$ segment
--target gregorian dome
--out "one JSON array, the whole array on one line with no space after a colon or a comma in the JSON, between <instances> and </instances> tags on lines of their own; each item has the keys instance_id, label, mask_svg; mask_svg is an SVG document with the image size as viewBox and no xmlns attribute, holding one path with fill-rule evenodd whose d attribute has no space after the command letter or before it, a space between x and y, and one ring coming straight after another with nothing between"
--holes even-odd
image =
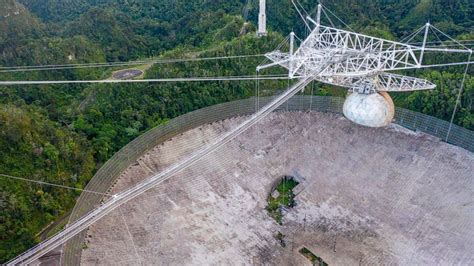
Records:
<instances>
[{"instance_id":1,"label":"gregorian dome","mask_svg":"<svg viewBox=\"0 0 474 266\"><path fill-rule=\"evenodd\" d=\"M393 119L395 111L394 104L389 94L385 92L381 92L369 94L364 94L356 92L352 92L346 99L343 106L343 113L348 119L358 124L371 127L381 127L389 125Z\"/></svg>"}]
</instances>

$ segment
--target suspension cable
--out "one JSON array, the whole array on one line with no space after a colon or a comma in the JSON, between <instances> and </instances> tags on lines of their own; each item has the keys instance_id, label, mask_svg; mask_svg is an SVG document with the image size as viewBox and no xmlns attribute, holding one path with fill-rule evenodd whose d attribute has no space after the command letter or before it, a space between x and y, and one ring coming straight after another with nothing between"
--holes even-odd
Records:
<instances>
[{"instance_id":1,"label":"suspension cable","mask_svg":"<svg viewBox=\"0 0 474 266\"><path fill-rule=\"evenodd\" d=\"M470 39L472 40L461 40L457 41L447 40L444 41L440 40L436 41L426 42L426 44L431 44L448 43L458 43L462 44L469 43L474 43L474 39ZM407 43L410 44L421 44L424 42L413 42L411 43Z\"/></svg>"},{"instance_id":2,"label":"suspension cable","mask_svg":"<svg viewBox=\"0 0 474 266\"><path fill-rule=\"evenodd\" d=\"M425 25L421 27L407 36L406 36L400 40L400 42L407 43L407 44L417 36L421 31L425 29L426 26ZM421 42L420 44L422 44Z\"/></svg>"},{"instance_id":3,"label":"suspension cable","mask_svg":"<svg viewBox=\"0 0 474 266\"><path fill-rule=\"evenodd\" d=\"M455 115L457 111L458 106L460 103L461 98L464 88L465 81L466 79L470 64L467 64L465 68L461 85L460 90L457 96L455 106L452 115L450 123L446 137L445 141L448 142L449 136L452 129L452 126L454 121ZM472 52L469 54L468 61L469 62L471 62Z\"/></svg>"},{"instance_id":4,"label":"suspension cable","mask_svg":"<svg viewBox=\"0 0 474 266\"><path fill-rule=\"evenodd\" d=\"M260 82L258 70L257 71L257 112L259 111L260 107Z\"/></svg>"},{"instance_id":5,"label":"suspension cable","mask_svg":"<svg viewBox=\"0 0 474 266\"><path fill-rule=\"evenodd\" d=\"M305 18L294 1L295 0L293 0L291 1L297 12L302 20L306 26L306 28L311 29ZM307 15L307 13L303 8L303 10ZM299 4L298 0L297 1Z\"/></svg>"},{"instance_id":6,"label":"suspension cable","mask_svg":"<svg viewBox=\"0 0 474 266\"><path fill-rule=\"evenodd\" d=\"M432 25L430 25L428 26L435 30L442 34L442 35L446 37L450 40L454 42L467 50L471 50L470 49L460 43L448 35L446 34L445 33L434 26Z\"/></svg>"},{"instance_id":7,"label":"suspension cable","mask_svg":"<svg viewBox=\"0 0 474 266\"><path fill-rule=\"evenodd\" d=\"M334 24L328 14L326 13L325 8L323 8L321 9L323 13L329 21L332 27L335 28L336 28L335 24ZM322 7L324 7L323 5Z\"/></svg>"},{"instance_id":8,"label":"suspension cable","mask_svg":"<svg viewBox=\"0 0 474 266\"><path fill-rule=\"evenodd\" d=\"M90 68L113 67L122 66L126 66L148 64L156 64L177 63L186 62L207 61L216 60L231 59L253 57L261 57L265 54L255 54L253 55L247 55L225 56L214 57L192 58L163 59L155 60L130 61L118 62L94 63L73 64L53 65L38 65L22 66L4 67L0 67L0 73L11 72L23 72L34 71L57 70L71 69Z\"/></svg>"},{"instance_id":9,"label":"suspension cable","mask_svg":"<svg viewBox=\"0 0 474 266\"><path fill-rule=\"evenodd\" d=\"M345 26L350 30L354 32L356 31L354 30L347 24L341 19L336 15L329 9L327 8L322 4L321 3L322 9L328 18L330 20L329 16L326 14L325 10L326 10L338 20ZM331 24L333 24L332 21Z\"/></svg>"},{"instance_id":10,"label":"suspension cable","mask_svg":"<svg viewBox=\"0 0 474 266\"><path fill-rule=\"evenodd\" d=\"M68 186L51 183L45 182L43 181L30 179L19 177L4 174L0 174L0 176L12 179L23 181L45 185L62 188L66 189L73 190L90 193L102 195L107 196L111 196L110 194L93 191L90 190L77 188Z\"/></svg>"},{"instance_id":11,"label":"suspension cable","mask_svg":"<svg viewBox=\"0 0 474 266\"><path fill-rule=\"evenodd\" d=\"M44 80L22 81L0 81L0 86L27 85L41 85L64 84L86 84L97 83L101 84L114 83L153 83L176 82L196 82L219 81L247 81L254 80L257 78L253 75L248 75L244 76L221 76L213 77L209 76L203 77L172 78L144 79L133 79L117 80L113 79L99 80ZM259 79L270 80L286 79L286 76L276 75L266 75L258 77Z\"/></svg>"},{"instance_id":12,"label":"suspension cable","mask_svg":"<svg viewBox=\"0 0 474 266\"><path fill-rule=\"evenodd\" d=\"M136 247L135 242L131 233L129 229L129 227L124 215L123 216L122 206L118 206L119 212L123 221L132 245L136 256L139 263L139 265L143 265L142 263Z\"/></svg>"},{"instance_id":13,"label":"suspension cable","mask_svg":"<svg viewBox=\"0 0 474 266\"><path fill-rule=\"evenodd\" d=\"M255 98L255 112L258 112L258 98L257 100L258 94L258 83L259 71L260 70L256 69L256 73L255 86L255 92L254 90Z\"/></svg>"},{"instance_id":14,"label":"suspension cable","mask_svg":"<svg viewBox=\"0 0 474 266\"><path fill-rule=\"evenodd\" d=\"M249 12L251 5L251 1L253 0L247 0L246 4L244 5L243 14L243 18L244 22L247 22L248 14L249 16Z\"/></svg>"},{"instance_id":15,"label":"suspension cable","mask_svg":"<svg viewBox=\"0 0 474 266\"><path fill-rule=\"evenodd\" d=\"M288 43L290 36L290 34L286 36L283 41L281 41L275 49L276 50L280 50L284 45ZM269 63L269 59L265 56L264 58L258 66L261 66L267 63L268 61Z\"/></svg>"}]
</instances>

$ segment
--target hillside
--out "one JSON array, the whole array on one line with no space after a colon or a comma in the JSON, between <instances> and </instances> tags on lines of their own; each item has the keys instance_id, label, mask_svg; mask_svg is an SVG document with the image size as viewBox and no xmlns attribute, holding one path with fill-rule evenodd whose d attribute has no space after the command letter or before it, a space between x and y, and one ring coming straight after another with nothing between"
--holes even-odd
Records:
<instances>
[{"instance_id":1,"label":"hillside","mask_svg":"<svg viewBox=\"0 0 474 266\"><path fill-rule=\"evenodd\" d=\"M20 47L27 45L27 40L31 40L43 35L44 28L41 22L28 11L25 7L14 0L0 0L0 6L3 6L0 10L0 51L2 51L0 54L0 62L5 65L8 65L7 58L17 57L22 52Z\"/></svg>"},{"instance_id":2,"label":"hillside","mask_svg":"<svg viewBox=\"0 0 474 266\"><path fill-rule=\"evenodd\" d=\"M0 0L0 49L0 66L55 64L75 64L91 62L108 62L155 58L210 57L214 56L256 54L272 51L292 29L304 36L303 25L289 1L275 0L268 6L270 36L258 40L253 32L239 37L240 29L244 22L241 14L246 1L119 0ZM253 96L255 83L211 82L206 83L129 84L113 85L72 85L0 87L0 167L1 173L79 187L83 187L95 171L118 150L137 136L149 129L181 114L213 104ZM466 40L474 39L474 4L471 0L449 1L436 0L398 1L328 0L323 3L356 30L392 39L398 39L410 33L429 20L448 33ZM0 206L11 211L3 212L1 218L0 263L35 243L42 228L59 217L72 207L77 193L59 189L48 190L41 186L0 178L1 195ZM410 74L427 77L439 86L435 91L393 95L397 105L448 120L451 116L460 83L462 68L419 71ZM255 73L255 66L261 62L261 57L248 59L154 65L145 72L146 78L210 75L250 75ZM0 72L0 79L104 79L120 68L96 68L49 71L21 72ZM461 107L455 118L455 123L474 131L474 73L472 69L465 85ZM344 94L344 90L317 84L318 94ZM268 81L261 84L270 90L278 90L286 86L284 82ZM309 11L314 9L316 1L305 0L299 2ZM250 10L249 21L256 22L257 11L255 1Z\"/></svg>"},{"instance_id":3,"label":"hillside","mask_svg":"<svg viewBox=\"0 0 474 266\"><path fill-rule=\"evenodd\" d=\"M61 184L78 188L83 188L92 175L94 169L93 152L85 138L49 120L39 112L37 108L19 104L0 104L0 159L0 173L7 173L11 175ZM55 188L50 186L34 185L24 182L0 177L0 228L0 257L2 261L30 247L35 241L35 236L42 228L73 207L79 192Z\"/></svg>"}]
</instances>

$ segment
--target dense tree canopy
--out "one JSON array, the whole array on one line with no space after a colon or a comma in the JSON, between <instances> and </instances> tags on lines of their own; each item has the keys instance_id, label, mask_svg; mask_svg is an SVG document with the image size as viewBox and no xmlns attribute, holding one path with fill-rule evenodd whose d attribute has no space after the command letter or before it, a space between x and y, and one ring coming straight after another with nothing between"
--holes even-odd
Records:
<instances>
[{"instance_id":1,"label":"dense tree canopy","mask_svg":"<svg viewBox=\"0 0 474 266\"><path fill-rule=\"evenodd\" d=\"M14 103L0 104L0 173L6 173L16 176L80 188L84 187L86 183L91 177L95 166L93 158L94 153L85 138L47 119L38 108L19 102ZM65 190L48 186L32 184L3 177L0 177L0 206L2 210L0 214L0 257L4 259L12 256L34 244L35 235L45 226L73 206L77 191Z\"/></svg>"}]
</instances>

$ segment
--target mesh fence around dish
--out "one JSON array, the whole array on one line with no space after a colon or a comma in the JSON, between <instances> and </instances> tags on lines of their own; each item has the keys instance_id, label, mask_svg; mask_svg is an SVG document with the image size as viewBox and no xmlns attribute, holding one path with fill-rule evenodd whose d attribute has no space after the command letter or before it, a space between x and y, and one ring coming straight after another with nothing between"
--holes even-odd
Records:
<instances>
[{"instance_id":1,"label":"mesh fence around dish","mask_svg":"<svg viewBox=\"0 0 474 266\"><path fill-rule=\"evenodd\" d=\"M130 165L157 145L175 136L202 125L237 116L243 116L253 114L257 107L255 98L247 99L229 102L200 109L175 118L144 133L124 147L102 166L86 187L87 190L108 193L120 176ZM450 128L449 122L401 108L397 108L394 123L412 130L424 132L470 151L474 153L474 132L455 125ZM344 99L339 97L296 95L287 102L278 107L277 111L309 111L337 113L341 114ZM62 261L66 265L79 265L81 258L81 252L84 247L84 240L87 233L85 229L65 244ZM99 206L103 200L103 196L90 193L82 193L77 202L70 217L70 222L75 221ZM274 97L260 97L258 106L263 106L271 101Z\"/></svg>"}]
</instances>

